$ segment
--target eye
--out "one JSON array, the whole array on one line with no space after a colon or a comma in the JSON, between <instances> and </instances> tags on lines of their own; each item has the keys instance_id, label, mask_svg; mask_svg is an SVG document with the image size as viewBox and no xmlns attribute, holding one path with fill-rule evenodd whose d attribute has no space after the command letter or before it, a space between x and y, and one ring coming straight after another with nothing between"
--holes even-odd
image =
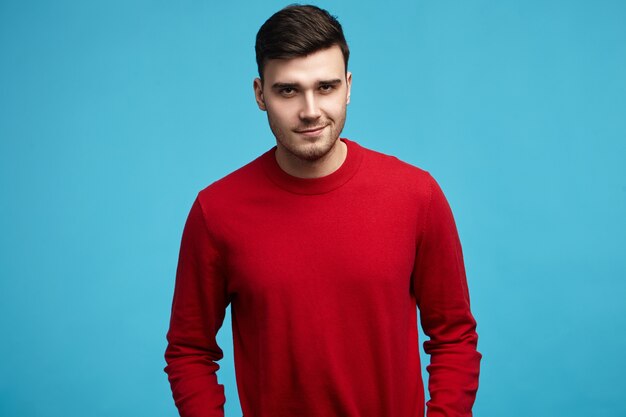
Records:
<instances>
[{"instance_id":1,"label":"eye","mask_svg":"<svg viewBox=\"0 0 626 417\"><path fill-rule=\"evenodd\" d=\"M319 86L319 90L324 93L328 93L332 91L334 88L334 86L330 84L323 84Z\"/></svg>"},{"instance_id":2,"label":"eye","mask_svg":"<svg viewBox=\"0 0 626 417\"><path fill-rule=\"evenodd\" d=\"M284 87L279 90L279 92L280 94L285 97L289 97L295 95L296 91L295 88L291 87Z\"/></svg>"}]
</instances>

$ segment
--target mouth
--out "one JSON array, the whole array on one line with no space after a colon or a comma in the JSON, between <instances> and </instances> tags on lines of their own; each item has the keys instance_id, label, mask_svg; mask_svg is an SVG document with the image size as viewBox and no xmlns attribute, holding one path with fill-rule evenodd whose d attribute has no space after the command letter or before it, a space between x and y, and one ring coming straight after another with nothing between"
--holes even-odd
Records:
<instances>
[{"instance_id":1,"label":"mouth","mask_svg":"<svg viewBox=\"0 0 626 417\"><path fill-rule=\"evenodd\" d=\"M323 130L325 129L326 125L323 126L313 127L305 129L296 130L296 134L297 133L307 136L317 136L322 133Z\"/></svg>"}]
</instances>

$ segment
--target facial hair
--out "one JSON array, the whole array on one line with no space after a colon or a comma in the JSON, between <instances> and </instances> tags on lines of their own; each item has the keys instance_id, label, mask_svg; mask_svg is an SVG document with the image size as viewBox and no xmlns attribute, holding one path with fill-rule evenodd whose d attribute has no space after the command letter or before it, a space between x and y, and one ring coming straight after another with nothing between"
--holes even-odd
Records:
<instances>
[{"instance_id":1,"label":"facial hair","mask_svg":"<svg viewBox=\"0 0 626 417\"><path fill-rule=\"evenodd\" d=\"M314 162L323 158L330 152L338 139L344 127L346 118L347 107L345 104L339 116L336 121L325 117L313 123L303 123L296 127L287 129L283 128L274 120L270 111L266 111L270 128L277 140L278 144L294 157L303 161L310 162ZM327 126L319 137L315 138L304 138L295 131L313 128L317 126Z\"/></svg>"}]
</instances>

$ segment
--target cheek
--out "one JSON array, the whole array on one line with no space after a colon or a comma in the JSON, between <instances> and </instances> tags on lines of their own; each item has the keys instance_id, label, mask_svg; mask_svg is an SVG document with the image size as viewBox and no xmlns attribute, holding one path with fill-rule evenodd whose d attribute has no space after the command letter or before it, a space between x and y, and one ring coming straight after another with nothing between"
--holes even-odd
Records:
<instances>
[{"instance_id":1,"label":"cheek","mask_svg":"<svg viewBox=\"0 0 626 417\"><path fill-rule=\"evenodd\" d=\"M333 99L335 100L330 100L326 103L325 108L327 113L330 117L337 118L341 117L345 113L346 103L344 100Z\"/></svg>"},{"instance_id":2,"label":"cheek","mask_svg":"<svg viewBox=\"0 0 626 417\"><path fill-rule=\"evenodd\" d=\"M268 104L267 108L269 112L275 120L283 122L288 122L295 118L297 119L297 112L293 106L283 102L274 102Z\"/></svg>"}]
</instances>

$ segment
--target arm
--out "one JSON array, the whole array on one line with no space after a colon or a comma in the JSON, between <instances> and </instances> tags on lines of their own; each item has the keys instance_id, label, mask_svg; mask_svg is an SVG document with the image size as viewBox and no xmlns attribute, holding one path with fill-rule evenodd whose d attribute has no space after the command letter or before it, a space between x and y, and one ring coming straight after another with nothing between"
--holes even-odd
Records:
<instances>
[{"instance_id":1,"label":"arm","mask_svg":"<svg viewBox=\"0 0 626 417\"><path fill-rule=\"evenodd\" d=\"M181 417L224 417L223 406L225 402L224 387L218 383L216 372L220 367L216 362L224 356L216 341L216 335L222 324L228 302L225 281L220 270L219 253L210 238L199 201L196 199L190 211L183 233L178 263L169 330L167 334L168 345L165 352L165 358L167 365L164 370L168 375L174 400Z\"/></svg>"},{"instance_id":2,"label":"arm","mask_svg":"<svg viewBox=\"0 0 626 417\"><path fill-rule=\"evenodd\" d=\"M430 399L427 403L427 417L470 417L478 385L479 369L481 354L476 350L477 342L476 323L471 313L468 289L466 279L461 246L453 216L445 196L431 176L431 194L418 243L416 263L413 276L413 282L416 299L420 312L420 319L424 333L431 339L424 343L424 350L430 357L428 389L430 393Z\"/></svg>"}]
</instances>

